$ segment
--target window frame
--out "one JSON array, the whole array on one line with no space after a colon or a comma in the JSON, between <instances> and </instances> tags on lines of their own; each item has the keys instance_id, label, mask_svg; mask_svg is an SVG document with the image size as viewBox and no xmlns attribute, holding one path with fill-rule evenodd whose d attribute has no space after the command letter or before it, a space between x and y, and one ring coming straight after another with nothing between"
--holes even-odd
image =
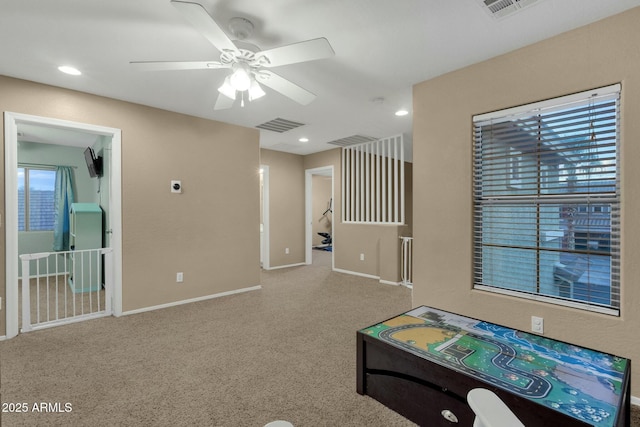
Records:
<instances>
[{"instance_id":1,"label":"window frame","mask_svg":"<svg viewBox=\"0 0 640 427\"><path fill-rule=\"evenodd\" d=\"M605 87L479 115L473 116L473 249L473 278L472 289L507 295L612 315L619 316L621 304L620 255L620 246L621 226L619 222L620 216L620 135L621 109L620 105L621 85L617 84ZM506 161L504 166L506 194L512 191L511 195L485 195L486 187L481 169L483 141L479 134L481 129L492 121L501 122L514 121L521 117L541 116L549 112L567 110L574 104L588 101L592 99L608 99L615 98L615 194L603 196L604 191L584 194L575 200L586 200L585 207L590 212L608 213L610 217L610 268L608 273L610 300L609 305L596 303L591 300L582 302L572 296L569 298L542 293L539 281L534 287L536 292L506 287L498 283L486 283L483 274L485 269L491 269L492 265L486 265L482 253L485 247L482 235L491 227L491 223L485 227L484 207L494 204L507 206L510 198L518 203L529 202L537 206L538 213L534 220L538 236L536 246L528 249L535 252L537 258L535 266L536 280L540 280L541 254L545 249L541 243L540 232L543 222L539 213L542 205L551 202L562 203L562 198L557 195L547 198L538 186L537 193L527 196L512 196L524 185L522 180L513 181L514 176L521 177L520 171L513 170L522 159L516 156ZM545 179L546 169L539 161L534 170L538 185ZM618 221L614 234L614 221ZM511 146L504 147L513 150ZM501 169L491 169L495 172Z\"/></svg>"},{"instance_id":2,"label":"window frame","mask_svg":"<svg viewBox=\"0 0 640 427\"><path fill-rule=\"evenodd\" d=\"M17 170L24 169L24 211L23 215L24 219L24 229L21 230L19 220L20 216L19 205L18 208L18 232L53 232L55 228L55 221L51 226L51 228L41 229L32 229L31 224L31 212L30 193L31 193L29 172L32 171L54 172L54 196L53 203L50 207L55 219L55 176L56 170L55 166L26 164L19 163Z\"/></svg>"}]
</instances>

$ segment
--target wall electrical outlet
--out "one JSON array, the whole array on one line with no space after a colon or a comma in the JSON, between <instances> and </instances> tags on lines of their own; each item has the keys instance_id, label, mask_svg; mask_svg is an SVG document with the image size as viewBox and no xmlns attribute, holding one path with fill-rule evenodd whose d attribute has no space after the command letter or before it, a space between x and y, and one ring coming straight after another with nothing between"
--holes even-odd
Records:
<instances>
[{"instance_id":1,"label":"wall electrical outlet","mask_svg":"<svg viewBox=\"0 0 640 427\"><path fill-rule=\"evenodd\" d=\"M365 260L365 256L364 253L361 253L360 256L360 261L364 261Z\"/></svg>"},{"instance_id":2,"label":"wall electrical outlet","mask_svg":"<svg viewBox=\"0 0 640 427\"><path fill-rule=\"evenodd\" d=\"M285 248L285 254L289 254L290 253L289 248Z\"/></svg>"},{"instance_id":3,"label":"wall electrical outlet","mask_svg":"<svg viewBox=\"0 0 640 427\"><path fill-rule=\"evenodd\" d=\"M174 193L182 193L182 188L181 181L179 180L171 180L171 192Z\"/></svg>"},{"instance_id":4,"label":"wall electrical outlet","mask_svg":"<svg viewBox=\"0 0 640 427\"><path fill-rule=\"evenodd\" d=\"M531 319L531 328L532 332L536 333L543 334L544 330L544 321L542 317L532 316Z\"/></svg>"},{"instance_id":5,"label":"wall electrical outlet","mask_svg":"<svg viewBox=\"0 0 640 427\"><path fill-rule=\"evenodd\" d=\"M183 272L178 272L176 275L176 282L180 283L183 282Z\"/></svg>"}]
</instances>

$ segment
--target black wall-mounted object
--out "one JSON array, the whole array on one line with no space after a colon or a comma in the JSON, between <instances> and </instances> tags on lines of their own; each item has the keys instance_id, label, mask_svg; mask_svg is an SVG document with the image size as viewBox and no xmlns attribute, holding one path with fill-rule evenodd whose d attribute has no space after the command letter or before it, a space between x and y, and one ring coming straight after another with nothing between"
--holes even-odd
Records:
<instances>
[{"instance_id":1,"label":"black wall-mounted object","mask_svg":"<svg viewBox=\"0 0 640 427\"><path fill-rule=\"evenodd\" d=\"M96 156L94 151L90 146L84 151L84 155L90 177L97 177L102 176L102 157Z\"/></svg>"}]
</instances>

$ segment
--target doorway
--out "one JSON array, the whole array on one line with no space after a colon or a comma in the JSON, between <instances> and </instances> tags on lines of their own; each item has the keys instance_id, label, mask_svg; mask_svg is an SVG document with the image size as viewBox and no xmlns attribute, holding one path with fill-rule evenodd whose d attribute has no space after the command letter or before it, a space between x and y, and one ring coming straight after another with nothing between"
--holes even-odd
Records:
<instances>
[{"instance_id":1,"label":"doorway","mask_svg":"<svg viewBox=\"0 0 640 427\"><path fill-rule=\"evenodd\" d=\"M18 306L19 302L18 283L18 185L17 181L18 161L18 133L26 128L30 132L46 134L56 132L65 134L65 145L81 147L86 148L86 135L100 139L103 152L104 168L109 170L109 175L103 184L109 188L104 200L100 200L106 210L105 215L107 232L105 241L113 250L113 268L104 274L109 274L113 284L112 306L114 315L119 316L122 312L122 265L121 188L121 131L118 129L62 120L9 112L5 112L4 118L5 132L5 207L6 245L5 249L6 259L6 338L11 338L17 335L19 331ZM48 143L43 139L40 143Z\"/></svg>"},{"instance_id":2,"label":"doorway","mask_svg":"<svg viewBox=\"0 0 640 427\"><path fill-rule=\"evenodd\" d=\"M313 263L313 254L314 246L329 251L331 255L331 269L334 270L334 254L333 249L334 227L333 203L334 199L334 181L333 166L327 166L305 170L305 216L306 220L305 245L305 263L309 265ZM319 237L317 233L323 233ZM314 237L316 241L314 245Z\"/></svg>"},{"instance_id":3,"label":"doorway","mask_svg":"<svg viewBox=\"0 0 640 427\"><path fill-rule=\"evenodd\" d=\"M270 269L270 237L269 208L269 165L261 165L260 168L260 247L260 265L265 271Z\"/></svg>"}]
</instances>

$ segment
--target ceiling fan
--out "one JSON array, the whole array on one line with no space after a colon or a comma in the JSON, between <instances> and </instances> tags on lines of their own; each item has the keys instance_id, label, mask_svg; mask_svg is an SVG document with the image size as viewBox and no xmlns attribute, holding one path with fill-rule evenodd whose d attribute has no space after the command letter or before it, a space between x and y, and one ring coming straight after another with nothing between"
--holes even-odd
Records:
<instances>
[{"instance_id":1,"label":"ceiling fan","mask_svg":"<svg viewBox=\"0 0 640 427\"><path fill-rule=\"evenodd\" d=\"M326 38L318 38L262 51L256 46L242 41L250 36L253 30L253 24L247 19L239 17L230 19L229 30L237 40L232 41L201 4L189 1L171 0L171 4L176 7L193 27L198 31L221 52L219 60L209 61L134 61L130 64L142 70L230 69L231 73L226 76L223 83L218 89L220 93L215 105L214 110L230 108L239 95L242 107L246 98L249 102L265 95L262 84L303 105L307 105L315 99L316 95L271 71L270 68L297 63L327 58L335 54Z\"/></svg>"}]
</instances>

